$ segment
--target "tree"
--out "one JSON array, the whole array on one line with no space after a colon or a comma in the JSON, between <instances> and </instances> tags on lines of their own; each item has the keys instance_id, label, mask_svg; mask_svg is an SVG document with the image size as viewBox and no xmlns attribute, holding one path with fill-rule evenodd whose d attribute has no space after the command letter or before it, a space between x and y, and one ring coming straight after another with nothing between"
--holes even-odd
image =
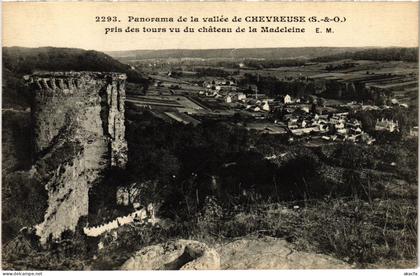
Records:
<instances>
[{"instance_id":1,"label":"tree","mask_svg":"<svg viewBox=\"0 0 420 276\"><path fill-rule=\"evenodd\" d=\"M361 122L362 127L365 131L369 133L373 133L375 129L376 122L375 117L371 112L367 111L361 111L354 114L351 116L357 119Z\"/></svg>"},{"instance_id":2,"label":"tree","mask_svg":"<svg viewBox=\"0 0 420 276\"><path fill-rule=\"evenodd\" d=\"M318 106L324 107L326 103L325 99L323 98L318 98L317 102Z\"/></svg>"},{"instance_id":3,"label":"tree","mask_svg":"<svg viewBox=\"0 0 420 276\"><path fill-rule=\"evenodd\" d=\"M2 235L3 243L8 240L14 237L23 226L32 226L42 222L47 206L47 192L42 184L35 179L26 171L18 171L8 174L7 176L3 176L2 187Z\"/></svg>"}]
</instances>

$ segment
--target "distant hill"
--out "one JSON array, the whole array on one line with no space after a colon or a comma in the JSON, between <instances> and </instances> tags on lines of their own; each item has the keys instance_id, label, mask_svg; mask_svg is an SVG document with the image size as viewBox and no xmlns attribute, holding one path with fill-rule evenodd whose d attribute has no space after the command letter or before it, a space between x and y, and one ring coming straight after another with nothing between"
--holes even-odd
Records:
<instances>
[{"instance_id":1,"label":"distant hill","mask_svg":"<svg viewBox=\"0 0 420 276\"><path fill-rule=\"evenodd\" d=\"M143 86L147 86L148 80L139 72L132 69L129 65L121 63L108 55L97 51L70 48L60 48L48 47L34 48L12 47L3 47L3 107L20 105L24 107L28 106L29 94L25 89L22 78L23 75L38 71L88 71L119 72L126 73L128 77L128 81Z\"/></svg>"},{"instance_id":2,"label":"distant hill","mask_svg":"<svg viewBox=\"0 0 420 276\"><path fill-rule=\"evenodd\" d=\"M318 57L311 59L314 61L326 62L345 59L362 60L392 61L393 60L398 61L402 61L417 62L419 53L417 48L375 48L373 49L367 49L355 51L347 51L342 53L334 54L330 54L326 56Z\"/></svg>"},{"instance_id":3,"label":"distant hill","mask_svg":"<svg viewBox=\"0 0 420 276\"><path fill-rule=\"evenodd\" d=\"M343 53L349 51L353 51L362 48L330 47L301 47L297 48L252 48L230 49L216 49L194 50L185 49L163 50L144 50L122 51L118 51L106 52L111 56L120 60L147 59L157 58L161 59L168 58L202 58L206 59L215 58L226 58L242 59L249 58L272 59L308 58L307 59L334 54Z\"/></svg>"},{"instance_id":4,"label":"distant hill","mask_svg":"<svg viewBox=\"0 0 420 276\"><path fill-rule=\"evenodd\" d=\"M382 60L387 61L391 60L414 61L418 61L418 48L398 48L394 47L386 48L382 48L338 47L301 47L297 48L259 48L249 49L245 48L239 49L214 49L196 50L184 49L162 50L143 50L121 51L115 51L107 52L109 55L121 61L126 62L131 60L152 59L181 58L197 58L210 59L214 58L225 59L265 59L269 60L290 59L296 58L303 59L310 59L314 61L331 61L343 59L368 60Z\"/></svg>"},{"instance_id":5,"label":"distant hill","mask_svg":"<svg viewBox=\"0 0 420 276\"><path fill-rule=\"evenodd\" d=\"M3 67L13 72L19 74L27 74L37 70L56 71L97 71L110 72L110 71L126 73L130 82L140 83L144 82L145 78L138 71L132 70L130 66L122 63L116 60L108 55L98 51L69 48L60 48L48 47L34 48L12 47L3 47Z\"/></svg>"}]
</instances>

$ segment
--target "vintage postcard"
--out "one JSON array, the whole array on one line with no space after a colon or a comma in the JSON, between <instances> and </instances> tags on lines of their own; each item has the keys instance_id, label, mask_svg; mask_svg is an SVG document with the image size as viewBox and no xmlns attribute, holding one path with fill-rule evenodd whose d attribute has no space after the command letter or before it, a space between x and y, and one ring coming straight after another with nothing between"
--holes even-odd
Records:
<instances>
[{"instance_id":1,"label":"vintage postcard","mask_svg":"<svg viewBox=\"0 0 420 276\"><path fill-rule=\"evenodd\" d=\"M4 271L33 271L40 275L49 271L146 270L212 270L383 269L396 268L407 269L404 275L416 275L418 235L418 116L419 64L418 2L62 2L2 2L2 93L1 264Z\"/></svg>"}]
</instances>

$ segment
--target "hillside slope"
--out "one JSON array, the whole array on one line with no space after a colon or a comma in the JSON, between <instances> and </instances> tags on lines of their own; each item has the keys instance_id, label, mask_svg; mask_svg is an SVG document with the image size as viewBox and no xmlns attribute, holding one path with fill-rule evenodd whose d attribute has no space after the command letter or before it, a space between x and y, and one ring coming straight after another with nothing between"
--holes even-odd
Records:
<instances>
[{"instance_id":1,"label":"hillside slope","mask_svg":"<svg viewBox=\"0 0 420 276\"><path fill-rule=\"evenodd\" d=\"M315 61L325 62L345 59L362 60L390 61L399 61L418 62L418 48L393 48L384 48L366 49L355 51L348 51L341 53L336 54L332 53L325 56L319 57L312 59Z\"/></svg>"},{"instance_id":2,"label":"hillside slope","mask_svg":"<svg viewBox=\"0 0 420 276\"><path fill-rule=\"evenodd\" d=\"M313 61L324 62L346 59L388 61L393 60L410 61L414 62L418 60L418 48L410 48L390 47L386 48L338 47L300 47L298 48L261 48L249 49L245 48L239 49L203 49L199 50L183 49L155 50L146 50L116 51L108 52L109 55L119 60L124 61L147 59L186 58L217 59L264 59L268 60L273 59L312 59Z\"/></svg>"},{"instance_id":3,"label":"hillside slope","mask_svg":"<svg viewBox=\"0 0 420 276\"><path fill-rule=\"evenodd\" d=\"M124 64L101 52L80 49L47 47L35 48L11 47L3 47L3 107L8 107L17 105L24 106L28 106L28 94L25 90L22 78L23 75L32 73L36 71L90 71L117 72L126 73L128 77L128 81L134 83L144 86L147 85L147 79L139 72L133 69L128 65Z\"/></svg>"},{"instance_id":4,"label":"hillside slope","mask_svg":"<svg viewBox=\"0 0 420 276\"><path fill-rule=\"evenodd\" d=\"M202 58L206 59L215 58L229 59L230 58L241 59L248 58L271 59L307 58L313 58L333 54L342 53L346 51L355 50L360 48L327 47L301 47L299 48L256 48L224 49L202 49L198 50L184 49L154 50L113 51L106 53L111 56L120 60L145 59L158 58L162 59L167 58Z\"/></svg>"}]
</instances>

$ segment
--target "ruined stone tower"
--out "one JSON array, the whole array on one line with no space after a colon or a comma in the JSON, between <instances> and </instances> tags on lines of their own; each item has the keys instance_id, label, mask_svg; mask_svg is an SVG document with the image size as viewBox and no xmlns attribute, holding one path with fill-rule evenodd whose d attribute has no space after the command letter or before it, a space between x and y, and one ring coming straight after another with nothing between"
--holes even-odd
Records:
<instances>
[{"instance_id":1,"label":"ruined stone tower","mask_svg":"<svg viewBox=\"0 0 420 276\"><path fill-rule=\"evenodd\" d=\"M32 112L34 127L33 131L35 162L32 172L44 184L48 194L48 207L44 217L44 221L36 226L36 230L43 243L48 237L59 238L62 232L66 230L74 231L80 217L88 215L89 198L88 193L93 184L99 180L103 171L107 168L114 167L124 167L127 161L127 146L125 138L124 113L125 89L126 74L113 73L84 72L55 72L49 73L35 74L29 77L29 81L35 93Z\"/></svg>"}]
</instances>

